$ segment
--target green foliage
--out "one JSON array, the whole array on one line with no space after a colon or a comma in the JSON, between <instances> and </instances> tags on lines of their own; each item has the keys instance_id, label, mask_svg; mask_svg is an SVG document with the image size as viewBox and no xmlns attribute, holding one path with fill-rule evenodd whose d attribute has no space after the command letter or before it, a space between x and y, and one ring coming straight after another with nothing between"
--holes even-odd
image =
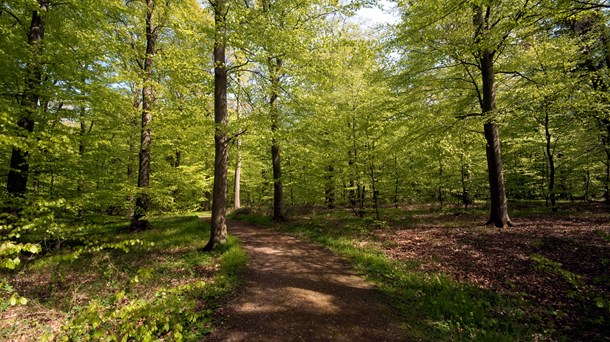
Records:
<instances>
[{"instance_id":1,"label":"green foliage","mask_svg":"<svg viewBox=\"0 0 610 342\"><path fill-rule=\"evenodd\" d=\"M19 296L14 289L10 284L6 283L2 280L0 280L0 312L5 312L9 307L17 305L26 305L28 302L27 298Z\"/></svg>"},{"instance_id":2,"label":"green foliage","mask_svg":"<svg viewBox=\"0 0 610 342\"><path fill-rule=\"evenodd\" d=\"M103 217L91 218L91 222L99 220L98 224L91 223L86 240L107 241L94 248L83 245L72 246L66 245L30 260L16 277L20 285L16 289L33 304L63 311L60 331L46 335L55 340L156 340L160 339L176 341L200 339L213 330L212 314L225 297L240 283L247 260L247 255L233 238L219 250L211 254L199 250L208 239L209 227L197 217L189 216L183 217L150 218L154 228L139 235L137 244L130 234L122 232L128 223L121 219L113 224ZM46 283L38 284L36 280L48 276L49 269L53 271ZM19 303L20 297L1 302L5 308L14 301ZM36 309L28 304L24 307L26 311ZM28 320L21 322L21 326L29 327ZM11 288L7 286L3 293L13 292ZM74 253L79 253L81 258L74 258Z\"/></svg>"},{"instance_id":3,"label":"green foliage","mask_svg":"<svg viewBox=\"0 0 610 342\"><path fill-rule=\"evenodd\" d=\"M608 323L610 316L610 296L599 289L596 285L606 286L610 284L610 278L606 277L600 277L593 280L593 283L587 283L582 276L565 269L561 263L549 259L541 255L534 254L529 257L535 262L536 267L548 273L557 275L564 279L567 283L571 285L572 289L568 294L569 297L575 299L584 304L586 310L600 309L605 312L599 315L592 323L601 327L605 327ZM601 261L606 264L602 265L607 268L608 264L606 261Z\"/></svg>"}]
</instances>

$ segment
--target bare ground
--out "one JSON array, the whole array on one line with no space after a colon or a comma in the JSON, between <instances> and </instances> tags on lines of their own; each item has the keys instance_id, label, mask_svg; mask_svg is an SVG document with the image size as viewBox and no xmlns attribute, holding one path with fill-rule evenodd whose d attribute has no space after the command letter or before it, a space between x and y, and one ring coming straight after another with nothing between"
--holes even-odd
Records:
<instances>
[{"instance_id":1,"label":"bare ground","mask_svg":"<svg viewBox=\"0 0 610 342\"><path fill-rule=\"evenodd\" d=\"M532 215L514 219L515 227L503 230L481 226L486 218L481 215L425 213L411 216L408 223L383 230L377 230L369 235L368 243L374 243L393 259L409 262L417 269L427 272L442 272L462 281L500 292L520 293L524 298L534 304L530 316L550 323L559 335L575 339L610 340L610 335L603 324L592 322L601 318L607 321L610 317L608 310L596 307L595 296L610 298L610 243L601 236L610 233L609 215L595 212L566 213L561 215ZM560 264L555 267L543 267L534 260L536 254ZM575 278L576 286L567 279L572 274ZM559 268L570 273L561 274L557 272Z\"/></svg>"},{"instance_id":2,"label":"bare ground","mask_svg":"<svg viewBox=\"0 0 610 342\"><path fill-rule=\"evenodd\" d=\"M233 221L229 223L229 232L239 238L251 258L245 277L245 283L242 289L219 314L219 330L208 337L208 341L406 341L406 337L395 312L384 300L374 287L365 281L345 261L322 247L282 234L270 229Z\"/></svg>"}]
</instances>

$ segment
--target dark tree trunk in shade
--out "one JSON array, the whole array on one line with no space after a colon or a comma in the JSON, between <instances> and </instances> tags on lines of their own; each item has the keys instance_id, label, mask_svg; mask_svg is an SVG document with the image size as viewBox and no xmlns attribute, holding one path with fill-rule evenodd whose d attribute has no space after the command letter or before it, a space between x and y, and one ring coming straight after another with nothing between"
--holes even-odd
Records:
<instances>
[{"instance_id":1,"label":"dark tree trunk in shade","mask_svg":"<svg viewBox=\"0 0 610 342\"><path fill-rule=\"evenodd\" d=\"M227 74L225 54L226 46L226 28L224 20L226 12L226 5L225 0L219 0L211 2L214 9L215 25L215 39L213 56L214 60L215 87L214 91L215 133L215 153L214 176L210 239L203 249L205 251L211 251L221 244L225 243L227 238L226 215L227 184L228 164L228 147L229 140L227 130L228 119L227 116Z\"/></svg>"},{"instance_id":2,"label":"dark tree trunk in shade","mask_svg":"<svg viewBox=\"0 0 610 342\"><path fill-rule=\"evenodd\" d=\"M555 169L554 155L552 147L552 135L549 128L549 116L548 109L545 108L545 119L544 123L546 144L545 149L548 161L549 173L549 180L548 189L552 211L556 213L558 209L557 207L555 189Z\"/></svg>"},{"instance_id":3,"label":"dark tree trunk in shade","mask_svg":"<svg viewBox=\"0 0 610 342\"><path fill-rule=\"evenodd\" d=\"M273 175L273 187L274 191L273 198L273 220L280 221L284 220L283 211L283 195L282 174L279 143L278 145L277 139L273 138L272 140L271 155L272 153Z\"/></svg>"},{"instance_id":4,"label":"dark tree trunk in shade","mask_svg":"<svg viewBox=\"0 0 610 342\"><path fill-rule=\"evenodd\" d=\"M327 167L326 184L325 197L328 210L329 209L335 209L336 193L334 177L334 168L331 164Z\"/></svg>"},{"instance_id":5,"label":"dark tree trunk in shade","mask_svg":"<svg viewBox=\"0 0 610 342\"><path fill-rule=\"evenodd\" d=\"M605 153L605 173L603 181L604 185L604 194L605 204L610 206L610 120L606 119L602 119L597 121L600 126L600 129L603 131L602 138L601 138Z\"/></svg>"},{"instance_id":6,"label":"dark tree trunk in shade","mask_svg":"<svg viewBox=\"0 0 610 342\"><path fill-rule=\"evenodd\" d=\"M274 191L273 198L273 220L278 221L284 221L283 208L283 190L282 177L281 154L279 143L277 136L279 128L280 117L276 102L279 96L280 80L280 76L282 65L282 60L279 58L268 58L269 68L271 76L271 93L269 102L271 122L272 142L271 151L273 175L273 187Z\"/></svg>"},{"instance_id":7,"label":"dark tree trunk in shade","mask_svg":"<svg viewBox=\"0 0 610 342\"><path fill-rule=\"evenodd\" d=\"M512 225L508 213L508 207L505 192L500 149L500 145L497 125L492 122L484 124L485 137L487 142L486 148L491 201L490 216L487 224L493 224L497 227L504 228Z\"/></svg>"},{"instance_id":8,"label":"dark tree trunk in shade","mask_svg":"<svg viewBox=\"0 0 610 342\"><path fill-rule=\"evenodd\" d=\"M83 106L80 111L80 120L79 143L79 170L77 186L77 191L78 195L82 197L85 192L85 177L84 170L86 146L86 142L85 140L87 132L87 128L85 118L86 110ZM84 215L84 211L81 205L78 211L78 218L83 219ZM89 130L90 132L93 126L93 120Z\"/></svg>"},{"instance_id":9,"label":"dark tree trunk in shade","mask_svg":"<svg viewBox=\"0 0 610 342\"><path fill-rule=\"evenodd\" d=\"M139 190L136 201L135 211L132 217L131 230L135 231L149 229L150 225L146 217L149 206L149 199L148 190L150 178L150 165L152 138L151 124L152 118L152 109L155 99L152 75L154 56L156 52L156 46L157 34L155 25L154 10L154 0L146 0L147 9L146 20L146 55L144 63L144 79L142 91L142 104L141 133L139 159L138 188Z\"/></svg>"},{"instance_id":10,"label":"dark tree trunk in shade","mask_svg":"<svg viewBox=\"0 0 610 342\"><path fill-rule=\"evenodd\" d=\"M508 213L508 208L504 183L503 169L501 157L499 132L493 116L496 109L495 75L494 64L495 51L491 51L487 48L482 48L482 50L478 51L482 77L482 96L480 104L483 114L489 117L488 121L484 125L488 171L491 204L490 209L490 216L487 224L493 224L497 227L504 228L512 225ZM485 34L489 29L489 22L490 12L489 7L484 15L482 7L475 6L475 16L474 20L477 34L476 41L481 42L481 35Z\"/></svg>"},{"instance_id":11,"label":"dark tree trunk in shade","mask_svg":"<svg viewBox=\"0 0 610 342\"><path fill-rule=\"evenodd\" d=\"M32 12L30 27L28 33L28 44L31 50L33 60L27 64L27 72L24 95L22 101L24 113L18 121L19 128L23 130L20 134L25 137L34 131L34 126L35 122L34 117L39 106L40 90L42 83L42 71L40 59L42 54L45 24L42 15L49 10L49 0L38 0L39 9ZM29 155L28 151L14 146L11 154L10 167L7 179L7 190L10 195L17 197L24 197L26 193L29 169Z\"/></svg>"}]
</instances>

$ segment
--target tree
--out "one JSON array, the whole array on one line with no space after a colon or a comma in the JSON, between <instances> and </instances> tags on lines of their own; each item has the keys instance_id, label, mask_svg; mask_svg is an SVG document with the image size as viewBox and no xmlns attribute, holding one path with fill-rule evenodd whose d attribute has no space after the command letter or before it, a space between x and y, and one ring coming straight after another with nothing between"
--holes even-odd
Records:
<instances>
[{"instance_id":1,"label":"tree","mask_svg":"<svg viewBox=\"0 0 610 342\"><path fill-rule=\"evenodd\" d=\"M152 108L155 101L155 92L153 84L153 69L154 57L156 53L156 45L158 37L158 28L155 21L155 4L154 0L146 0L146 53L143 65L144 79L143 77L142 100L141 134L139 158L138 181L138 188L140 188L140 192L136 201L136 207L132 218L131 231L144 230L149 228L149 223L146 216L149 206L149 196L147 192L150 182L150 171L152 136L151 124L152 118Z\"/></svg>"},{"instance_id":2,"label":"tree","mask_svg":"<svg viewBox=\"0 0 610 342\"><path fill-rule=\"evenodd\" d=\"M495 44L485 41L493 24L492 19L492 5L488 4L484 10L483 5L474 5L475 17L474 21L475 29L475 43L477 47L475 54L478 60L482 81L482 91L479 95L482 116L490 117L484 125L484 132L487 144L486 148L491 202L490 209L491 213L487 224L493 224L497 227L503 228L512 225L508 213L508 208L506 196L500 146L499 130L494 118L496 110L496 91L494 61L496 55L507 42L503 39ZM513 20L518 21L523 14L517 12ZM505 34L510 34L510 31Z\"/></svg>"},{"instance_id":3,"label":"tree","mask_svg":"<svg viewBox=\"0 0 610 342\"><path fill-rule=\"evenodd\" d=\"M226 20L228 6L225 0L218 0L214 1L209 1L214 11L215 38L213 55L214 59L214 72L215 78L214 89L215 153L213 195L210 239L204 249L204 251L209 251L215 249L219 245L225 243L227 238L226 215L226 207L229 139L227 129L228 124L227 101L227 75L226 52L226 37L227 33Z\"/></svg>"},{"instance_id":4,"label":"tree","mask_svg":"<svg viewBox=\"0 0 610 342\"><path fill-rule=\"evenodd\" d=\"M431 79L440 86L450 87L470 101L456 118L462 120L471 117L480 117L484 119L483 125L486 142L486 150L490 198L491 202L488 224L493 224L497 227L506 227L512 224L509 218L504 179L498 123L509 120L507 113L512 112L509 104L503 100L502 107L498 106L497 95L514 85L510 76L519 75L518 70L506 69L523 44L524 39L540 28L548 16L546 3L523 1L514 2L502 1L478 1L468 2L448 0L441 4L425 1L414 3L399 2L403 11L403 22L396 31L395 46L406 49L408 69L403 72L411 73L410 78L419 88L428 89L434 84L424 84L423 81ZM497 84L503 84L505 89L500 88ZM438 77L447 77L444 81Z\"/></svg>"},{"instance_id":5,"label":"tree","mask_svg":"<svg viewBox=\"0 0 610 342\"><path fill-rule=\"evenodd\" d=\"M33 9L27 39L31 54L26 67L27 72L24 92L21 101L23 108L23 112L18 122L18 126L25 131L25 136L33 132L35 123L36 112L39 110L40 88L42 85L42 63L41 59L43 52L43 44L45 29L44 17L48 11L50 6L50 0L38 0L38 8ZM30 166L28 162L29 150L19 147L13 147L7 181L7 190L9 194L18 197L23 197L27 189L28 174Z\"/></svg>"}]
</instances>

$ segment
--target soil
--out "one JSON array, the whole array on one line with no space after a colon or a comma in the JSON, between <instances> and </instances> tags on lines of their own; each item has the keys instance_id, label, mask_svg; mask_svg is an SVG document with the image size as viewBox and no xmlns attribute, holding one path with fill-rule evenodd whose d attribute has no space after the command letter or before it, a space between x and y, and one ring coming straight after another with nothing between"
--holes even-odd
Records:
<instances>
[{"instance_id":1,"label":"soil","mask_svg":"<svg viewBox=\"0 0 610 342\"><path fill-rule=\"evenodd\" d=\"M608 310L596 307L595 298L610 298L610 242L601 236L610 233L609 215L593 212L581 212L550 215L533 215L513 219L514 227L507 229L499 229L481 226L486 217L467 214L438 213L414 215L408 224L383 230L378 230L369 235L368 242L376 245L392 258L403 261L424 272L439 272L449 275L458 280L503 293L518 293L533 305L529 316L548 322L558 335L578 340L610 340L610 334L603 324L593 322L603 317L605 323L610 317ZM535 261L535 256L541 256L557 263L555 267L544 267ZM576 278L575 285L566 278L572 275ZM568 271L561 274L558 269Z\"/></svg>"},{"instance_id":2,"label":"soil","mask_svg":"<svg viewBox=\"0 0 610 342\"><path fill-rule=\"evenodd\" d=\"M400 319L381 294L354 271L345 260L319 246L278 232L268 228L257 227L246 223L230 221L228 225L229 232L241 240L243 247L251 257L245 276L245 284L238 293L219 313L218 330L205 340L209 341L407 341L400 323Z\"/></svg>"}]
</instances>

